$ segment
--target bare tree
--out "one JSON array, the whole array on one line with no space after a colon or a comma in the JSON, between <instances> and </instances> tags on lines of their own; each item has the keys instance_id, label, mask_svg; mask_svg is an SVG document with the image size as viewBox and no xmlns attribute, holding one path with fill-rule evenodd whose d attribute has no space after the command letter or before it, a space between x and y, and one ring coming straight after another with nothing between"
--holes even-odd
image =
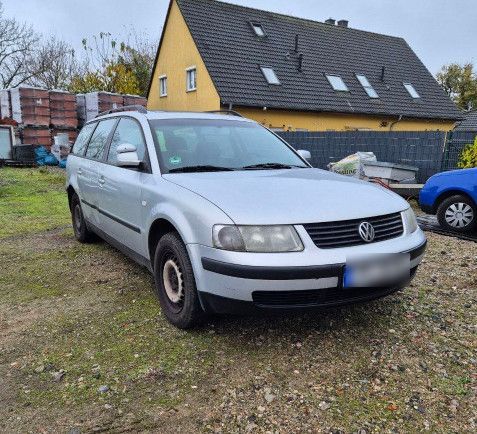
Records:
<instances>
[{"instance_id":1,"label":"bare tree","mask_svg":"<svg viewBox=\"0 0 477 434\"><path fill-rule=\"evenodd\" d=\"M40 45L39 49L35 52L29 64L30 71L34 72L34 76L28 80L28 84L49 89L62 89L66 90L72 79L80 70L80 66L76 58L74 49L67 43L52 36Z\"/></svg>"},{"instance_id":2,"label":"bare tree","mask_svg":"<svg viewBox=\"0 0 477 434\"><path fill-rule=\"evenodd\" d=\"M40 39L39 35L35 32L31 26L19 22L12 18L5 18L3 14L3 9L0 1L0 85L4 88L18 86L26 82L36 75L39 72L31 68L31 59Z\"/></svg>"}]
</instances>

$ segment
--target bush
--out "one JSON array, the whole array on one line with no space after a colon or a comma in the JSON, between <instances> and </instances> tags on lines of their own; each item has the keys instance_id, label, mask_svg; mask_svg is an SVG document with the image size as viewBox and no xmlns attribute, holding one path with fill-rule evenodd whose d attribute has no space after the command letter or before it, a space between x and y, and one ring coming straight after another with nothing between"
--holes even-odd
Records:
<instances>
[{"instance_id":1,"label":"bush","mask_svg":"<svg viewBox=\"0 0 477 434\"><path fill-rule=\"evenodd\" d=\"M477 167L477 136L472 144L467 145L462 152L459 159L458 166L460 168L472 168Z\"/></svg>"}]
</instances>

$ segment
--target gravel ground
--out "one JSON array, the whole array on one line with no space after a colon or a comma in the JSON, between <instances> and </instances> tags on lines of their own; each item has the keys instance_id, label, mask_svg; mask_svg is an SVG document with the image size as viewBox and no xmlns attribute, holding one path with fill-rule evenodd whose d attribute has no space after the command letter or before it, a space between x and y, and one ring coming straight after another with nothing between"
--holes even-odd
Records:
<instances>
[{"instance_id":1,"label":"gravel ground","mask_svg":"<svg viewBox=\"0 0 477 434\"><path fill-rule=\"evenodd\" d=\"M4 229L0 234L0 433L55 432L77 433L104 432L325 433L411 433L428 431L434 433L477 432L477 244L429 233L429 250L413 284L401 293L367 304L300 315L265 317L214 317L201 329L185 333L167 324L151 291L152 276L104 243L81 245L73 241L64 197L58 195L63 187L63 176L51 171L7 170L0 173L0 220ZM29 208L30 199L37 204Z\"/></svg>"}]
</instances>

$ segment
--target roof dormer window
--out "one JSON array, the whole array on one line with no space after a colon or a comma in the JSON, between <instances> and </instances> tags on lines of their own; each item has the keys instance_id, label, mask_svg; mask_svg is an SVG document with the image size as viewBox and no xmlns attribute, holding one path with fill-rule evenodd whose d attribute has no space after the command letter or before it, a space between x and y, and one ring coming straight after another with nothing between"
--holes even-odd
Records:
<instances>
[{"instance_id":1,"label":"roof dormer window","mask_svg":"<svg viewBox=\"0 0 477 434\"><path fill-rule=\"evenodd\" d=\"M375 99L379 98L379 96L375 89L374 89L365 75L356 74L356 77L369 97Z\"/></svg>"},{"instance_id":2,"label":"roof dormer window","mask_svg":"<svg viewBox=\"0 0 477 434\"><path fill-rule=\"evenodd\" d=\"M273 68L269 67L265 67L261 66L261 70L266 80L267 80L268 84L275 85L279 85L281 84Z\"/></svg>"},{"instance_id":3,"label":"roof dormer window","mask_svg":"<svg viewBox=\"0 0 477 434\"><path fill-rule=\"evenodd\" d=\"M325 75L334 90L340 92L349 92L349 90L347 86L343 80L340 76L329 75Z\"/></svg>"},{"instance_id":4,"label":"roof dormer window","mask_svg":"<svg viewBox=\"0 0 477 434\"><path fill-rule=\"evenodd\" d=\"M411 83L403 83L404 86L410 95L413 99L419 99L420 97L420 95L419 94Z\"/></svg>"},{"instance_id":5,"label":"roof dormer window","mask_svg":"<svg viewBox=\"0 0 477 434\"><path fill-rule=\"evenodd\" d=\"M260 23L256 22L252 22L250 23L254 32L258 37L263 38L267 35L266 34L263 27Z\"/></svg>"}]
</instances>

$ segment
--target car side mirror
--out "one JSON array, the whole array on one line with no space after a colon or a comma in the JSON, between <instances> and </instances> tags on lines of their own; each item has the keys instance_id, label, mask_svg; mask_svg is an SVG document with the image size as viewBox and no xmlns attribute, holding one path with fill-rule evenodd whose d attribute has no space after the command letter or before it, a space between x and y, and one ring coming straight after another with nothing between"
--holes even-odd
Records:
<instances>
[{"instance_id":1,"label":"car side mirror","mask_svg":"<svg viewBox=\"0 0 477 434\"><path fill-rule=\"evenodd\" d=\"M303 159L307 160L311 160L311 153L309 151L305 150L298 150L297 152Z\"/></svg>"},{"instance_id":2,"label":"car side mirror","mask_svg":"<svg viewBox=\"0 0 477 434\"><path fill-rule=\"evenodd\" d=\"M125 167L136 168L140 167L142 163L139 159L137 152L137 147L134 145L125 143L127 144L122 144L118 146L116 150L117 154L117 165L120 167Z\"/></svg>"}]
</instances>

